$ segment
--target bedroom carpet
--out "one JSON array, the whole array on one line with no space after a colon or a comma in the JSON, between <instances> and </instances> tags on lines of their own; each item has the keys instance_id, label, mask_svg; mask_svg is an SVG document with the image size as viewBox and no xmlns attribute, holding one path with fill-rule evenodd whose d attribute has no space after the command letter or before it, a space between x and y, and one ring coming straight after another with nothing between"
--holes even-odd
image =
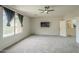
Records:
<instances>
[{"instance_id":1,"label":"bedroom carpet","mask_svg":"<svg viewBox=\"0 0 79 59\"><path fill-rule=\"evenodd\" d=\"M78 53L79 51L79 47L77 45L75 37L68 37L54 36L49 36L45 35L47 36L43 35L34 35L32 36L31 36L25 39L11 47L5 50L6 53Z\"/></svg>"}]
</instances>

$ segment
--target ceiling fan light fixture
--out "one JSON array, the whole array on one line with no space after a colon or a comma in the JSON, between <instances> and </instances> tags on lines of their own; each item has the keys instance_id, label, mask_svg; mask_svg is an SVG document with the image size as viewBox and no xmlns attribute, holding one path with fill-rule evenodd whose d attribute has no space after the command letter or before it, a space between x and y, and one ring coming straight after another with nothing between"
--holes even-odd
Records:
<instances>
[{"instance_id":1,"label":"ceiling fan light fixture","mask_svg":"<svg viewBox=\"0 0 79 59\"><path fill-rule=\"evenodd\" d=\"M46 13L49 11L44 11Z\"/></svg>"}]
</instances>

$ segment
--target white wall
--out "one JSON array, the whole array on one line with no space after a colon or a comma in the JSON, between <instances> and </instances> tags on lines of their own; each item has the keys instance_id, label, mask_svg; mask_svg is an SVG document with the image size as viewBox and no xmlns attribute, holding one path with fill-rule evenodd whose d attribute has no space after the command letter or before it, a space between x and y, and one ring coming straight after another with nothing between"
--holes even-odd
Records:
<instances>
[{"instance_id":1,"label":"white wall","mask_svg":"<svg viewBox=\"0 0 79 59\"><path fill-rule=\"evenodd\" d=\"M0 6L0 47L3 43L3 10ZM0 50L1 50L1 49L0 48Z\"/></svg>"},{"instance_id":2,"label":"white wall","mask_svg":"<svg viewBox=\"0 0 79 59\"><path fill-rule=\"evenodd\" d=\"M31 22L32 29L31 27L32 34L47 35L60 35L60 25L59 21L63 19L59 18L57 18L49 17L50 18L43 17L44 18L40 18L32 19ZM46 27L40 27L40 22L48 22L46 21L50 22L50 27L44 28Z\"/></svg>"},{"instance_id":3,"label":"white wall","mask_svg":"<svg viewBox=\"0 0 79 59\"><path fill-rule=\"evenodd\" d=\"M3 22L2 24L3 20L2 21L3 17L2 15L4 14L2 13L3 11L1 7L0 8L0 40L2 40L3 28L3 24L2 26Z\"/></svg>"},{"instance_id":4,"label":"white wall","mask_svg":"<svg viewBox=\"0 0 79 59\"><path fill-rule=\"evenodd\" d=\"M1 16L0 19L0 50L1 50L7 47L20 40L24 38L25 37L29 36L31 34L30 31L30 19L29 18L24 16L23 24L24 24L23 28L23 32L14 36L6 37L2 39L1 38L3 34L1 33L3 28L2 26L2 22L3 23L1 18L2 18ZM0 14L2 17L1 13L3 12L0 12ZM2 11L1 8L0 11Z\"/></svg>"}]
</instances>

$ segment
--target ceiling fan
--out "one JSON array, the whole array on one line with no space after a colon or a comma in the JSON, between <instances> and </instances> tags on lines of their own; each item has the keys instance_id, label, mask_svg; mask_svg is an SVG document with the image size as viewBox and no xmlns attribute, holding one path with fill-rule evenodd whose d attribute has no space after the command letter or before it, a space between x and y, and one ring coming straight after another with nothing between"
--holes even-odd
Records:
<instances>
[{"instance_id":1,"label":"ceiling fan","mask_svg":"<svg viewBox=\"0 0 79 59\"><path fill-rule=\"evenodd\" d=\"M52 11L54 11L54 9L50 9L50 6L45 6L44 9L40 9L38 10L42 12L40 13L47 13L47 14Z\"/></svg>"}]
</instances>

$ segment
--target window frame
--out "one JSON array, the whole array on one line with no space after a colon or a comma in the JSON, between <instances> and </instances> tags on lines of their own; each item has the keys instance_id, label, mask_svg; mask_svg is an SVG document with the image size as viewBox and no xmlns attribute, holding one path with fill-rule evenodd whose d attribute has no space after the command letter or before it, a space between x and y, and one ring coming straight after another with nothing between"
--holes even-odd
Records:
<instances>
[{"instance_id":1,"label":"window frame","mask_svg":"<svg viewBox=\"0 0 79 59\"><path fill-rule=\"evenodd\" d=\"M16 26L16 16L18 16L16 12L15 15L13 19L14 19L14 29L13 29L13 33L5 34L3 33L3 38L10 37L10 36L14 36L23 32L23 28L21 27L21 31L16 33L16 28L18 27ZM3 14L3 17L4 17L4 14ZM19 18L18 18L18 21L19 21ZM3 21L3 24L4 24L4 21ZM5 11L2 12L4 13ZM7 25L5 25L6 27ZM5 28L3 27L3 28ZM21 26L21 25L20 25ZM3 31L4 31L4 30Z\"/></svg>"}]
</instances>

